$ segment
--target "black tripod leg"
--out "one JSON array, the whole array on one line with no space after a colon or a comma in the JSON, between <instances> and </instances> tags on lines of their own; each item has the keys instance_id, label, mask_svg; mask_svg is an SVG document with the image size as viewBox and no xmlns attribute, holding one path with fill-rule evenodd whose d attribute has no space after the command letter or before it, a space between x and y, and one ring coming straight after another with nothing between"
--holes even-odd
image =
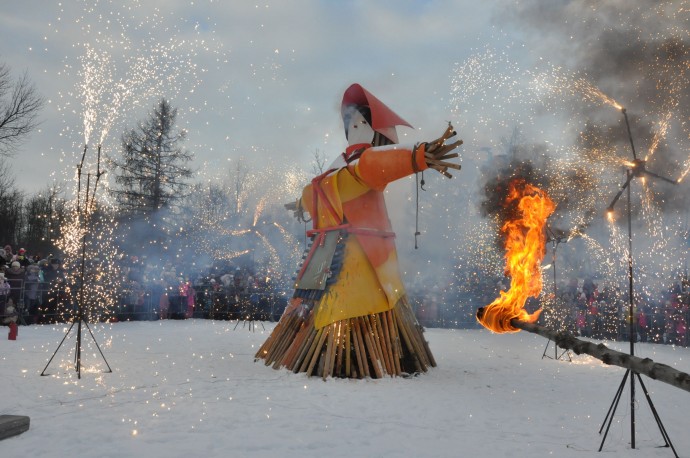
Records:
<instances>
[{"instance_id":1,"label":"black tripod leg","mask_svg":"<svg viewBox=\"0 0 690 458\"><path fill-rule=\"evenodd\" d=\"M108 368L108 372L112 374L112 370L107 361L97 341L87 321L83 321L90 334L97 348L105 363Z\"/></svg>"},{"instance_id":2,"label":"black tripod leg","mask_svg":"<svg viewBox=\"0 0 690 458\"><path fill-rule=\"evenodd\" d=\"M678 455L672 443L657 411L652 401L648 391L641 378L640 374L635 373L642 388L645 396L661 433L662 436L665 442L665 446L671 448L673 452L675 457L678 458Z\"/></svg>"},{"instance_id":3,"label":"black tripod leg","mask_svg":"<svg viewBox=\"0 0 690 458\"><path fill-rule=\"evenodd\" d=\"M547 342L547 343L542 356L542 359L546 357L547 357L546 354L547 351L550 343L551 342L550 338Z\"/></svg>"},{"instance_id":4,"label":"black tripod leg","mask_svg":"<svg viewBox=\"0 0 690 458\"><path fill-rule=\"evenodd\" d=\"M44 373L56 355L62 345L71 331L75 323L73 321L70 327L63 338L53 354L48 362L40 375L43 376L48 375Z\"/></svg>"},{"instance_id":5,"label":"black tripod leg","mask_svg":"<svg viewBox=\"0 0 690 458\"><path fill-rule=\"evenodd\" d=\"M630 374L630 369L628 369L625 374L621 383L614 397L614 399L608 411L605 419L599 431L600 435L605 425L607 425L600 447L598 451L602 450L608 433L614 417L615 412L622 395L623 390L629 374Z\"/></svg>"},{"instance_id":6,"label":"black tripod leg","mask_svg":"<svg viewBox=\"0 0 690 458\"><path fill-rule=\"evenodd\" d=\"M81 377L81 356L82 328L82 321L80 317L77 332L77 338L75 352L75 369L78 375L79 380Z\"/></svg>"},{"instance_id":7,"label":"black tripod leg","mask_svg":"<svg viewBox=\"0 0 690 458\"><path fill-rule=\"evenodd\" d=\"M572 359L568 349L564 349L560 356L558 357L559 361L563 356L563 355L567 355L569 363L570 362L572 362Z\"/></svg>"}]
</instances>

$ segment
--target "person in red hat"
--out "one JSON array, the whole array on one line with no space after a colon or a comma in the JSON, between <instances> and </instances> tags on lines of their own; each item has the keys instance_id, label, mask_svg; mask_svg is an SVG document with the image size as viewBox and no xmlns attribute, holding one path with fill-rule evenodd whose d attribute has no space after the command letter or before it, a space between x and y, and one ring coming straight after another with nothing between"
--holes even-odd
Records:
<instances>
[{"instance_id":1,"label":"person in red hat","mask_svg":"<svg viewBox=\"0 0 690 458\"><path fill-rule=\"evenodd\" d=\"M408 374L427 370L435 362L406 296L398 266L396 248L383 194L388 183L432 167L447 175L446 169L460 167L444 161L458 155L450 152L462 142L446 144L446 140L454 134L451 125L437 141L409 146L398 145L396 126L411 126L361 85L353 84L344 93L341 110L348 146L324 173L314 178L294 204L286 205L305 221L308 213L313 227L306 233L313 241L295 280L295 292L277 326L255 356L266 363L313 375L361 378Z\"/></svg>"},{"instance_id":2,"label":"person in red hat","mask_svg":"<svg viewBox=\"0 0 690 458\"><path fill-rule=\"evenodd\" d=\"M14 260L20 263L21 266L25 268L30 264L33 262L31 262L31 258L27 255L26 250L25 248L20 248Z\"/></svg>"}]
</instances>

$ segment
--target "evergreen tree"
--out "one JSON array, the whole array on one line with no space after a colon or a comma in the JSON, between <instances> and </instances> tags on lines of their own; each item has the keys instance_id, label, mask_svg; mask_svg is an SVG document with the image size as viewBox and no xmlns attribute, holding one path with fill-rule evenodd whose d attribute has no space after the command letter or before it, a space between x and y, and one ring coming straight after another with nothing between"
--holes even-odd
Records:
<instances>
[{"instance_id":1,"label":"evergreen tree","mask_svg":"<svg viewBox=\"0 0 690 458\"><path fill-rule=\"evenodd\" d=\"M163 98L146 120L122 136L122 159L114 162L117 168L115 181L118 187L112 191L117 201L121 213L132 216L150 216L165 208L174 211L178 203L185 197L188 185L186 181L194 173L187 166L194 156L182 148L181 143L186 139L186 132L175 128L177 109L173 107Z\"/></svg>"}]
</instances>

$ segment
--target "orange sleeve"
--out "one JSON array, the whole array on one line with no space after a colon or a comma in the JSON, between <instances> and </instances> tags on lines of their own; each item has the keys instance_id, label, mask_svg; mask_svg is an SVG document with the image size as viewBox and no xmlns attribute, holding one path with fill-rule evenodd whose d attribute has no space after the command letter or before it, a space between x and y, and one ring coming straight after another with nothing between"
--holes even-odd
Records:
<instances>
[{"instance_id":1,"label":"orange sleeve","mask_svg":"<svg viewBox=\"0 0 690 458\"><path fill-rule=\"evenodd\" d=\"M428 168L424 157L425 144L421 144L413 150L398 145L368 148L362 154L354 168L354 175L364 182L367 186L378 191L382 191L388 183Z\"/></svg>"}]
</instances>

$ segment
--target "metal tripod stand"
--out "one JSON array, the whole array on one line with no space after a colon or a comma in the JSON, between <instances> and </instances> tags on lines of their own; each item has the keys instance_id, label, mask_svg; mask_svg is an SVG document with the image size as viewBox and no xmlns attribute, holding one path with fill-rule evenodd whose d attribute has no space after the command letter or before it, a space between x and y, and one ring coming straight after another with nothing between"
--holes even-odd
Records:
<instances>
[{"instance_id":1,"label":"metal tripod stand","mask_svg":"<svg viewBox=\"0 0 690 458\"><path fill-rule=\"evenodd\" d=\"M72 319L72 323L58 346L43 370L40 375L45 377L47 370L60 348L67 338L76 324L77 326L77 336L74 361L79 380L81 377L81 371L82 331L82 327L85 326L94 342L108 369L106 372L113 373L88 323L85 311L85 275L86 253L86 241L88 233L90 218L89 192L90 188L90 174L87 175L85 205L83 209L80 204L82 173L82 169L87 149L85 145L81 161L77 168L78 178L77 201L77 210L76 214L79 219L81 228L81 253L79 279L80 278L77 313ZM98 149L97 171L95 177L96 178L93 191L91 198L91 204L93 205L99 178L105 172L100 170L100 157L101 147L99 144Z\"/></svg>"},{"instance_id":2,"label":"metal tripod stand","mask_svg":"<svg viewBox=\"0 0 690 458\"><path fill-rule=\"evenodd\" d=\"M676 185L676 182L648 171L645 168L645 161L637 158L626 110L622 108L622 112L624 116L633 157L632 169L626 170L626 180L607 210L609 217L612 217L614 206L621 196L623 191L627 189L627 214L628 236L628 254L627 258L628 266L629 294L629 311L628 318L630 346L630 355L634 357L634 346L636 339L636 331L634 321L633 259L632 252L632 224L630 183L634 177L638 177L644 174L658 178ZM611 424L617 407L622 396L622 392L629 378L630 384L631 449L635 449L635 434L636 430L635 415L635 377L639 381L656 422L659 428L666 447L670 447L677 458L678 455L669 437L658 413L644 384L639 373L628 369L625 374L600 429L599 434L606 428L598 451L602 451Z\"/></svg>"}]
</instances>

